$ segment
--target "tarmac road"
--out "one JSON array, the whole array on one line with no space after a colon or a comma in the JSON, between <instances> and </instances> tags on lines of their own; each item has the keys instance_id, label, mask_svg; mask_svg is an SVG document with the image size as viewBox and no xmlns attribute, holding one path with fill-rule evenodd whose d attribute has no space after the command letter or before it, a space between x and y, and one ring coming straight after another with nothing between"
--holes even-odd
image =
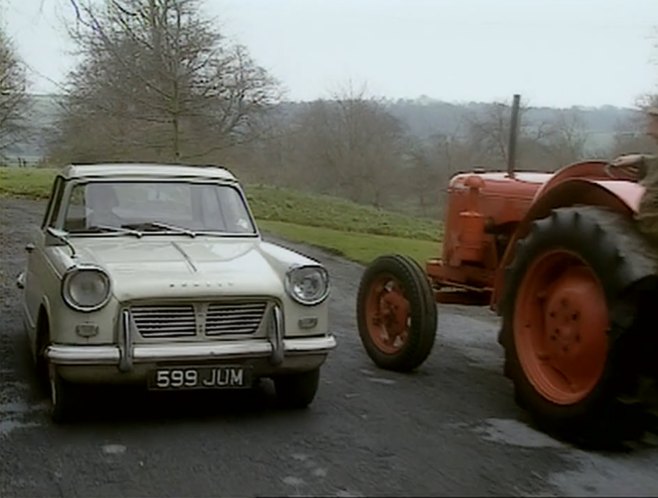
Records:
<instances>
[{"instance_id":1,"label":"tarmac road","mask_svg":"<svg viewBox=\"0 0 658 498\"><path fill-rule=\"evenodd\" d=\"M417 495L592 496L658 496L658 439L650 436L629 453L585 453L533 430L513 401L510 383L502 376L502 351L496 341L497 320L487 309L440 306L438 343L427 362L415 374L397 374L376 369L360 346L355 325L355 296L363 267L317 249L289 243L283 243L325 263L333 279L331 322L339 343L323 369L320 390L314 403L304 412L289 412L276 408L270 386L239 395L215 393L153 395L105 389L90 394L82 421L70 426L53 426L47 415L47 403L35 385L20 320L18 294L14 281L23 264L28 225L41 221L43 202L0 199L1 262L0 268L0 497L265 496L413 496Z\"/></svg>"}]
</instances>

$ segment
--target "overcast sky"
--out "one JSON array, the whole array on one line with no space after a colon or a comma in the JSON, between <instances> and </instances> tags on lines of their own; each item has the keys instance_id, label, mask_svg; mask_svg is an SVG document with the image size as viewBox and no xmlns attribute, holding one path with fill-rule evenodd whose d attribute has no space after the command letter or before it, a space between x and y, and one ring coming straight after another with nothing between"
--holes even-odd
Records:
<instances>
[{"instance_id":1,"label":"overcast sky","mask_svg":"<svg viewBox=\"0 0 658 498\"><path fill-rule=\"evenodd\" d=\"M248 47L252 56L285 86L289 100L309 100L328 96L351 80L357 85L366 84L371 95L393 98L415 98L423 95L450 102L506 100L518 91L529 104L562 107L574 105L593 106L605 105L634 106L636 98L647 92L658 93L658 0L205 0L205 12L218 19L218 29ZM68 0L0 0L0 23L14 40L19 53L31 69L32 90L39 93L56 91L72 64L67 52L71 47L62 28L63 18L73 18Z\"/></svg>"}]
</instances>

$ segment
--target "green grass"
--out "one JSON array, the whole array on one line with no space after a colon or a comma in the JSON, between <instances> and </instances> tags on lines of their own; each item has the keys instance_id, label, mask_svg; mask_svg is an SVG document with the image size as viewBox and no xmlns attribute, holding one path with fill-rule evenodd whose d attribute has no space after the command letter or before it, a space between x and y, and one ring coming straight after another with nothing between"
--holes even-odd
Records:
<instances>
[{"instance_id":1,"label":"green grass","mask_svg":"<svg viewBox=\"0 0 658 498\"><path fill-rule=\"evenodd\" d=\"M310 194L283 188L251 184L244 186L250 205L260 226L265 230L294 241L303 242L326 248L355 261L367 263L380 254L397 252L416 258L422 265L427 258L438 256L442 234L442 224L432 219L417 218L358 204L339 198ZM37 198L46 200L49 196L55 169L19 168L0 168L0 196Z\"/></svg>"},{"instance_id":2,"label":"green grass","mask_svg":"<svg viewBox=\"0 0 658 498\"><path fill-rule=\"evenodd\" d=\"M425 260L439 256L440 248L439 242L404 238L372 234L347 232L326 228L299 225L276 221L260 221L259 225L262 230L273 233L292 241L305 243L327 249L351 260L365 264L369 263L378 256L384 254L399 253L415 258L424 268Z\"/></svg>"},{"instance_id":3,"label":"green grass","mask_svg":"<svg viewBox=\"0 0 658 498\"><path fill-rule=\"evenodd\" d=\"M29 168L0 168L0 196L28 197L35 199L47 199L50 195L52 183L56 171L55 169Z\"/></svg>"},{"instance_id":4,"label":"green grass","mask_svg":"<svg viewBox=\"0 0 658 498\"><path fill-rule=\"evenodd\" d=\"M340 198L304 193L288 189L257 185L246 185L245 190L255 216L258 220L281 221L300 225L329 228L336 230L435 241L439 240L441 235L441 227L439 222L431 219L418 218L358 204Z\"/></svg>"}]
</instances>

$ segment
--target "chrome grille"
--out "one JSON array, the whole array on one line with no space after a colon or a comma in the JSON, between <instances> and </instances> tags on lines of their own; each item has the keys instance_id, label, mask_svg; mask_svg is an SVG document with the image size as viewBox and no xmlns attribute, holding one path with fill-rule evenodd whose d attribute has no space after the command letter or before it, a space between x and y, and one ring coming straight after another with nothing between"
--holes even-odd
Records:
<instances>
[{"instance_id":1,"label":"chrome grille","mask_svg":"<svg viewBox=\"0 0 658 498\"><path fill-rule=\"evenodd\" d=\"M205 335L212 336L235 334L252 334L257 331L267 308L267 302L261 301L234 301L210 303L135 305L130 308L133 321L137 332L144 337L188 337L197 335L197 330L205 329ZM204 327L200 327L197 321L205 317Z\"/></svg>"},{"instance_id":2,"label":"chrome grille","mask_svg":"<svg viewBox=\"0 0 658 498\"><path fill-rule=\"evenodd\" d=\"M222 303L211 303L208 307L206 315L205 332L208 336L227 334L251 334L255 332L262 320L266 307L266 302L226 302Z\"/></svg>"},{"instance_id":3,"label":"chrome grille","mask_svg":"<svg viewBox=\"0 0 658 498\"><path fill-rule=\"evenodd\" d=\"M196 335L196 327L195 310L193 305L141 305L131 307L131 312L136 329L143 337L169 337L192 336Z\"/></svg>"}]
</instances>

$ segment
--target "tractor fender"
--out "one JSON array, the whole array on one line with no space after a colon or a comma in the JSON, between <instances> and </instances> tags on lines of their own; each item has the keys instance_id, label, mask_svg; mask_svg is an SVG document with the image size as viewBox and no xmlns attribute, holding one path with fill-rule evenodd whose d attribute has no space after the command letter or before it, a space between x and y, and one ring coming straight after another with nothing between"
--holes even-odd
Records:
<instances>
[{"instance_id":1,"label":"tractor fender","mask_svg":"<svg viewBox=\"0 0 658 498\"><path fill-rule=\"evenodd\" d=\"M570 177L549 185L539 191L527 213L519 223L511 237L496 272L494 289L491 300L491 308L497 312L504 282L505 270L514 259L518 241L524 238L528 233L532 224L535 220L549 216L553 209L579 205L596 206L613 210L631 218L637 213L640 201L645 190L641 184L629 181L619 180L606 180Z\"/></svg>"}]
</instances>

